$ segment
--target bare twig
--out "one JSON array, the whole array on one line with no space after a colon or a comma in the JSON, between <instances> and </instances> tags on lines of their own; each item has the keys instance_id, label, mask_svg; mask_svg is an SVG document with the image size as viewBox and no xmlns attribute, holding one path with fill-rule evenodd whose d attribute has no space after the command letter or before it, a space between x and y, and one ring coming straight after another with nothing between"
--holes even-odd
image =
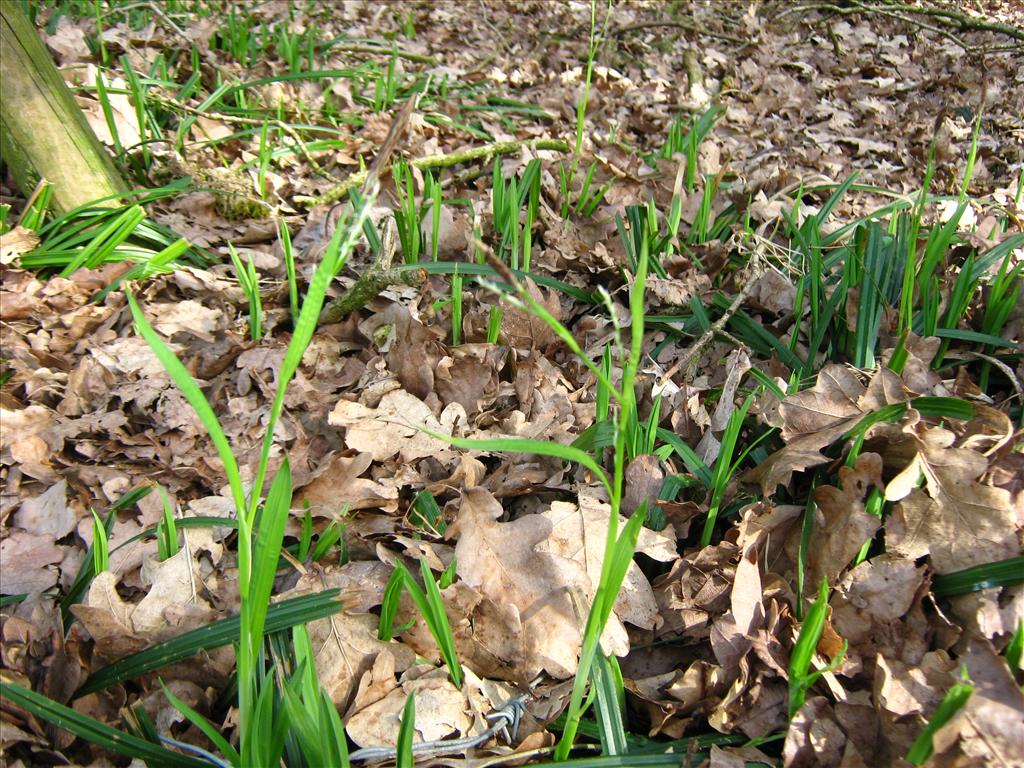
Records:
<instances>
[{"instance_id":1,"label":"bare twig","mask_svg":"<svg viewBox=\"0 0 1024 768\"><path fill-rule=\"evenodd\" d=\"M726 325L749 295L758 279L764 271L759 252L755 248L752 252L749 264L751 272L729 306L723 313L697 340L677 362L662 375L659 386L665 386L676 373L682 370L685 379L689 379L700 353L712 340L717 335L725 336L740 346L744 345L725 331Z\"/></svg>"},{"instance_id":2,"label":"bare twig","mask_svg":"<svg viewBox=\"0 0 1024 768\"><path fill-rule=\"evenodd\" d=\"M749 45L753 43L752 39L738 37L709 30L699 25L681 21L653 21L651 22L641 22L624 26L614 29L609 33L613 36L618 36L635 31L657 28L673 28L686 30L696 34L735 43L741 45Z\"/></svg>"},{"instance_id":3,"label":"bare twig","mask_svg":"<svg viewBox=\"0 0 1024 768\"><path fill-rule=\"evenodd\" d=\"M889 17L934 33L946 39L966 51L975 53L1017 50L1024 46L1020 43L1002 45L974 46L942 27L911 17L915 15L928 17L948 26L952 26L962 31L983 31L999 33L1019 41L1024 41L1024 30L1008 25L976 18L960 12L944 9L912 6L901 3L891 3L871 4L850 0L850 5L841 6L831 2L816 2L793 6L781 12L779 17L811 10L818 10L842 16L857 14L872 14Z\"/></svg>"},{"instance_id":4,"label":"bare twig","mask_svg":"<svg viewBox=\"0 0 1024 768\"><path fill-rule=\"evenodd\" d=\"M190 106L170 97L164 96L153 96L154 100L167 107L179 109L190 114L198 115L232 124L255 126L260 126L267 124L277 127L292 139L297 149L318 173L324 173L321 167L312 156L305 144L294 128L279 119L267 119L251 118L201 110Z\"/></svg>"},{"instance_id":5,"label":"bare twig","mask_svg":"<svg viewBox=\"0 0 1024 768\"><path fill-rule=\"evenodd\" d=\"M531 139L518 141L503 141L448 154L439 154L412 160L410 164L417 169L440 168L480 160L485 161L498 155L510 154L525 148L537 150L552 150L564 152L570 150L566 141L558 139ZM351 174L345 181L316 198L296 198L296 201L313 206L333 203L342 199L353 189L361 185L368 174L364 171Z\"/></svg>"},{"instance_id":6,"label":"bare twig","mask_svg":"<svg viewBox=\"0 0 1024 768\"><path fill-rule=\"evenodd\" d=\"M339 322L349 314L363 307L391 285L405 285L416 286L421 282L419 270L392 268L392 263L396 248L393 220L388 220L383 233L381 249L377 258L343 294L326 305L322 311L318 323L322 325Z\"/></svg>"}]
</instances>

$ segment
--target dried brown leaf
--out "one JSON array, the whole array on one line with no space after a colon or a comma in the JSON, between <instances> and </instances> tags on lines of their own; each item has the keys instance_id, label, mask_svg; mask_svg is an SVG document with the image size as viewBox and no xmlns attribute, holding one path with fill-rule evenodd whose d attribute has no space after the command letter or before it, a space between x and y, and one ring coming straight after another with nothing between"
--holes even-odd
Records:
<instances>
[{"instance_id":1,"label":"dried brown leaf","mask_svg":"<svg viewBox=\"0 0 1024 768\"><path fill-rule=\"evenodd\" d=\"M982 484L978 480L988 467L988 459L973 450L951 446L953 434L937 429L914 438L918 451L913 462L902 475L924 474L925 489L912 488L906 498L897 504L886 526L888 550L913 559L929 554L937 572L946 573L1010 557L1019 552L1020 544L1016 514L1006 490ZM887 497L892 498L888 487Z\"/></svg>"},{"instance_id":2,"label":"dried brown leaf","mask_svg":"<svg viewBox=\"0 0 1024 768\"><path fill-rule=\"evenodd\" d=\"M523 677L528 678L543 670L559 679L571 676L576 667L581 635L582 607L580 600L589 591L589 580L584 567L573 560L554 553L539 551L537 546L552 534L552 523L542 515L528 514L505 524L496 520L504 514L503 506L482 487L464 491L455 527L459 537L456 547L457 570L460 577L499 606L510 605L520 614L525 649Z\"/></svg>"}]
</instances>

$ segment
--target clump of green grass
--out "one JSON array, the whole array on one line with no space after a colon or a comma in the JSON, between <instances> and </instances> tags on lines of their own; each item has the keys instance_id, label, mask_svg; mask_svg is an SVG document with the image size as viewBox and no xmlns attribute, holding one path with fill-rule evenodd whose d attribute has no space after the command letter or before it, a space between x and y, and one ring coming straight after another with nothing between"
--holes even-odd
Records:
<instances>
[{"instance_id":1,"label":"clump of green grass","mask_svg":"<svg viewBox=\"0 0 1024 768\"><path fill-rule=\"evenodd\" d=\"M235 625L239 723L238 748L230 743L202 716L168 693L170 702L215 744L229 764L238 766L279 764L289 735L305 748L327 756L327 765L348 765L343 725L330 699L316 686L307 639L300 630L294 635L296 652L303 659L296 671L279 686L264 654L264 635L267 628L270 597L281 554L284 532L292 496L291 475L287 459L274 476L267 495L263 496L275 428L283 409L285 392L314 333L329 283L345 263L361 232L376 193L366 195L350 220L338 226L310 284L283 361L251 492L244 491L236 457L212 408L192 376L152 328L131 293L128 302L139 333L147 341L205 427L223 463L236 513L241 612ZM57 722L73 732L115 752L168 765L203 765L202 761L186 757L143 738L118 731L21 687L2 683L2 693L43 719ZM95 515L93 571L100 572L108 560L105 523ZM281 709L274 703L280 695L292 703ZM158 663L169 663L165 655Z\"/></svg>"}]
</instances>

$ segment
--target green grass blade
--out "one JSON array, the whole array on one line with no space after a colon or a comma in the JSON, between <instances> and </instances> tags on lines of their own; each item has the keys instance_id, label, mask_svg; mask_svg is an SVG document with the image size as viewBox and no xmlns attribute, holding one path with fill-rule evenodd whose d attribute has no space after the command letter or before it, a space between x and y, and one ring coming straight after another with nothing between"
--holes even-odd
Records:
<instances>
[{"instance_id":1,"label":"green grass blade","mask_svg":"<svg viewBox=\"0 0 1024 768\"><path fill-rule=\"evenodd\" d=\"M252 651L256 652L260 643L280 554L285 528L288 518L292 492L290 467L286 458L275 476L262 513L253 556L251 583L248 601L251 613L243 609L243 620L248 623L247 629L252 635Z\"/></svg>"},{"instance_id":2,"label":"green grass blade","mask_svg":"<svg viewBox=\"0 0 1024 768\"><path fill-rule=\"evenodd\" d=\"M161 687L165 695L174 707L204 734L234 766L241 766L241 757L234 748L207 719L172 693L161 680Z\"/></svg>"},{"instance_id":3,"label":"green grass blade","mask_svg":"<svg viewBox=\"0 0 1024 768\"><path fill-rule=\"evenodd\" d=\"M469 439L428 432L431 436L466 450L499 452L504 453L527 453L559 458L566 461L578 463L594 474L610 492L611 486L606 474L590 454L572 446L549 441L516 438L498 439Z\"/></svg>"},{"instance_id":4,"label":"green grass blade","mask_svg":"<svg viewBox=\"0 0 1024 768\"><path fill-rule=\"evenodd\" d=\"M106 750L129 757L143 760L149 765L161 768L209 768L209 762L180 754L119 730L114 729L96 720L19 685L0 682L0 695L34 715Z\"/></svg>"},{"instance_id":5,"label":"green grass blade","mask_svg":"<svg viewBox=\"0 0 1024 768\"><path fill-rule=\"evenodd\" d=\"M795 645L792 652L789 665L789 716L791 720L803 705L808 687L807 681L812 659L824 628L828 610L828 584L823 579L818 597L807 613L802 625Z\"/></svg>"},{"instance_id":6,"label":"green grass blade","mask_svg":"<svg viewBox=\"0 0 1024 768\"><path fill-rule=\"evenodd\" d=\"M603 755L625 755L628 751L628 747L623 719L624 697L622 676L617 664L602 653L598 652L593 669L593 675L596 692L594 712L599 730Z\"/></svg>"},{"instance_id":7,"label":"green grass blade","mask_svg":"<svg viewBox=\"0 0 1024 768\"><path fill-rule=\"evenodd\" d=\"M397 749L396 762L397 768L414 768L415 760L413 749L413 745L415 726L415 695L410 691L406 701L401 718L401 723L397 743Z\"/></svg>"},{"instance_id":8,"label":"green grass blade","mask_svg":"<svg viewBox=\"0 0 1024 768\"><path fill-rule=\"evenodd\" d=\"M931 755L933 751L933 738L936 732L950 721L955 715L967 702L973 692L973 686L965 682L953 684L935 711L925 727L916 739L907 754L906 760L913 765L918 766L924 763Z\"/></svg>"},{"instance_id":9,"label":"green grass blade","mask_svg":"<svg viewBox=\"0 0 1024 768\"><path fill-rule=\"evenodd\" d=\"M213 410L199 386L185 367L149 324L132 293L128 291L127 298L138 331L149 345L183 395L199 417L207 431L223 463L234 501L239 514L243 514L246 507L245 496L236 460L221 426Z\"/></svg>"},{"instance_id":10,"label":"green grass blade","mask_svg":"<svg viewBox=\"0 0 1024 768\"><path fill-rule=\"evenodd\" d=\"M426 619L444 660L449 669L453 684L458 688L462 688L463 674L458 658L453 636L445 609L444 602L437 583L434 578L425 558L420 558L421 575L425 589L425 602L428 609L423 615Z\"/></svg>"},{"instance_id":11,"label":"green grass blade","mask_svg":"<svg viewBox=\"0 0 1024 768\"><path fill-rule=\"evenodd\" d=\"M221 647L238 641L240 630L240 617L235 615L188 632L118 661L93 673L75 693L77 698L190 658L200 651ZM292 598L273 605L268 609L263 630L266 635L287 629L297 624L306 623L332 615L342 609L339 590L333 589L319 593Z\"/></svg>"},{"instance_id":12,"label":"green grass blade","mask_svg":"<svg viewBox=\"0 0 1024 768\"><path fill-rule=\"evenodd\" d=\"M979 591L986 589L1024 583L1024 555L980 565L954 572L938 575L933 580L932 591L938 596L947 598Z\"/></svg>"},{"instance_id":13,"label":"green grass blade","mask_svg":"<svg viewBox=\"0 0 1024 768\"><path fill-rule=\"evenodd\" d=\"M1024 618L1018 621L1017 627L1005 649L1003 654L1008 664L1013 675L1017 675L1022 668L1022 658L1024 658Z\"/></svg>"}]
</instances>

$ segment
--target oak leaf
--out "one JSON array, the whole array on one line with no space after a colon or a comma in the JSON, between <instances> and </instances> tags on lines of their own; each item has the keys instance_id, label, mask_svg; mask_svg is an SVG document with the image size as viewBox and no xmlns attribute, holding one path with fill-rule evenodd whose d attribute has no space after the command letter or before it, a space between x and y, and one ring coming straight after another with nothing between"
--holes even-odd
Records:
<instances>
[{"instance_id":1,"label":"oak leaf","mask_svg":"<svg viewBox=\"0 0 1024 768\"><path fill-rule=\"evenodd\" d=\"M542 515L528 514L507 523L497 521L505 513L500 503L484 488L472 488L463 493L458 516L453 527L459 536L455 551L458 575L467 583L499 606L511 606L519 615L522 625L522 648L525 677L529 678L543 670L560 679L571 676L576 668L581 639L580 626L584 619L581 599L588 595L589 583L585 567L572 559L549 551L539 551L538 546L550 537L553 529L551 521Z\"/></svg>"},{"instance_id":2,"label":"oak leaf","mask_svg":"<svg viewBox=\"0 0 1024 768\"><path fill-rule=\"evenodd\" d=\"M969 449L952 446L953 435L944 429L929 430L923 437L913 436L918 451L902 476L924 475L925 489L913 488L896 506L886 526L887 548L911 560L928 554L937 573L946 573L1014 556L1020 552L1015 513L1008 490L979 483L978 479L988 468L988 460L981 454ZM887 498L893 499L892 486L900 480L899 475L887 488Z\"/></svg>"}]
</instances>

